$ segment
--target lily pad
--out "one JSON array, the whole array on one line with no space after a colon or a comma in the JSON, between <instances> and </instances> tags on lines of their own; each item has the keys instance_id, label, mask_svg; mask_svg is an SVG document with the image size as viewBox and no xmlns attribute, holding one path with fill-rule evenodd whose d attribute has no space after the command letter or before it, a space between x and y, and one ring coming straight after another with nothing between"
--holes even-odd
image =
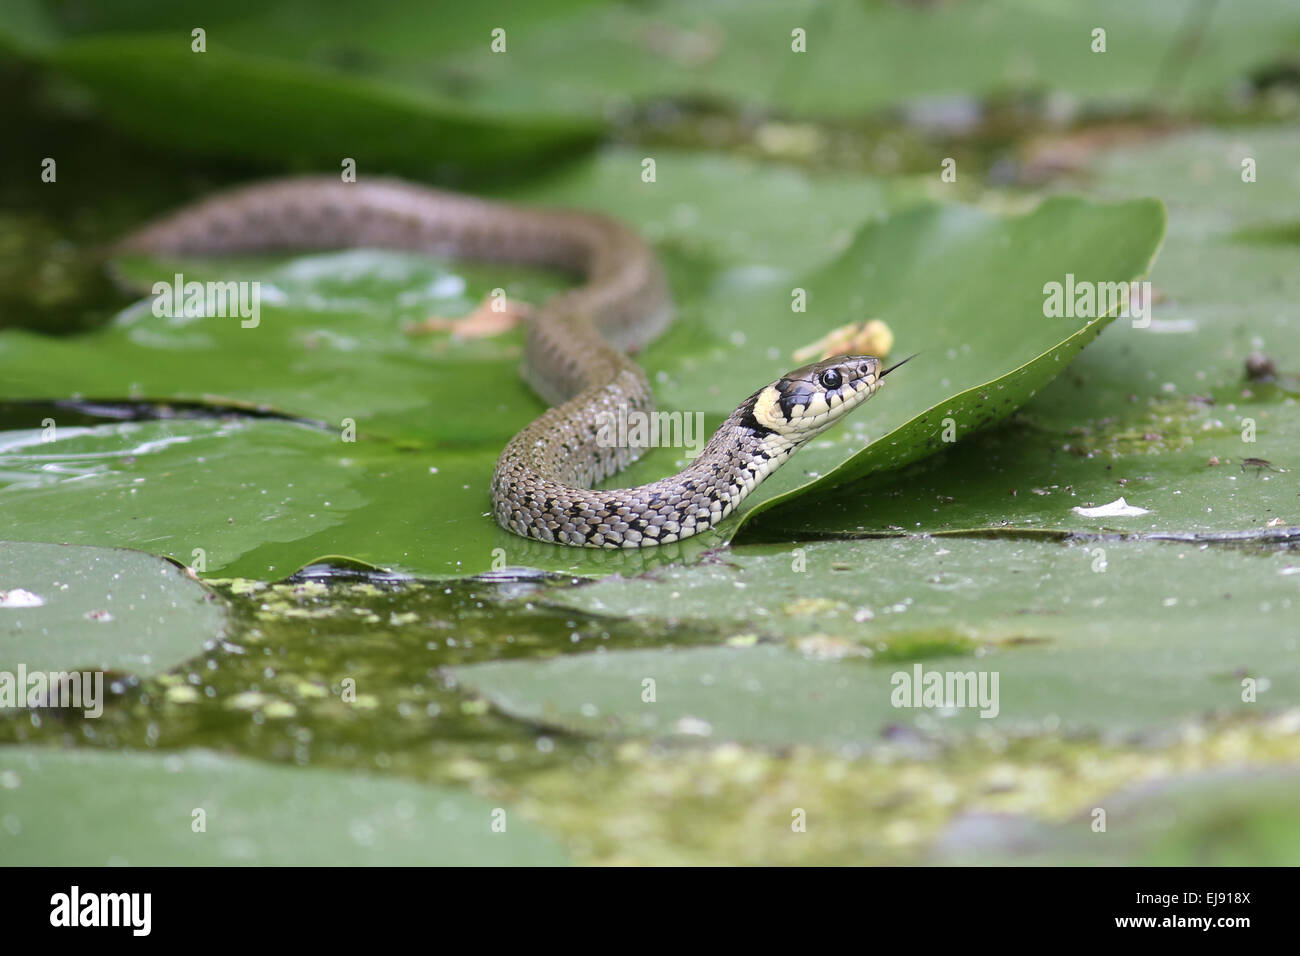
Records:
<instances>
[{"instance_id":1,"label":"lily pad","mask_svg":"<svg viewBox=\"0 0 1300 956\"><path fill-rule=\"evenodd\" d=\"M1069 369L1023 409L1018 427L961 441L917 470L866 482L833 494L765 513L744 530L754 538L782 539L793 535L990 530L1039 531L1206 532L1300 526L1295 470L1300 464L1300 421L1294 412L1300 393L1300 284L1295 247L1285 242L1262 244L1243 238L1243 231L1280 223L1297 186L1293 161L1300 137L1291 130L1241 129L1226 133L1195 132L1104 154L1095 161L1096 191L1113 197L1151 191L1169 203L1169 233L1155 271L1150 326L1118 322ZM1088 519L1072 509L1105 505L1121 497L1151 514L1121 519ZM1257 351L1270 358L1278 371L1271 381L1248 381L1245 359ZM1260 171L1255 182L1243 182L1242 158L1254 158Z\"/></svg>"},{"instance_id":2,"label":"lily pad","mask_svg":"<svg viewBox=\"0 0 1300 956\"><path fill-rule=\"evenodd\" d=\"M67 40L49 53L50 64L59 72L82 83L122 127L153 142L221 155L313 163L327 162L333 170L348 156L359 166L427 172L443 164L474 165L477 169L533 161L594 141L601 125L572 117L547 116L537 111L512 116L469 108L451 98L373 78L343 75L308 64L294 64L232 51L216 35L205 52L193 52L188 28L165 35L110 35Z\"/></svg>"},{"instance_id":3,"label":"lily pad","mask_svg":"<svg viewBox=\"0 0 1300 956\"><path fill-rule=\"evenodd\" d=\"M0 858L8 865L76 866L273 865L315 866L328 865L561 865L566 857L556 842L507 811L461 791L350 773L277 766L195 750L165 755L0 747L0 788L5 794L0 833Z\"/></svg>"},{"instance_id":4,"label":"lily pad","mask_svg":"<svg viewBox=\"0 0 1300 956\"><path fill-rule=\"evenodd\" d=\"M13 673L21 664L29 672L97 670L116 671L145 676L160 673L199 653L205 645L226 635L227 615L224 603L170 562L135 550L0 541L0 669Z\"/></svg>"},{"instance_id":5,"label":"lily pad","mask_svg":"<svg viewBox=\"0 0 1300 956\"><path fill-rule=\"evenodd\" d=\"M744 520L790 500L854 482L873 472L899 468L1010 415L1053 378L1116 317L1118 310L1082 319L1048 318L1044 295L1051 282L1130 282L1147 272L1164 232L1164 209L1154 201L1138 201L1103 208L1080 200L1050 200L1027 216L1005 219L937 206L900 217L894 228L868 227L842 259L809 281L809 287L836 300L864 300L899 331L899 351L924 350L899 376L907 381L906 396L873 424L883 435L865 449L825 470L817 482L768 498ZM849 427L869 427L870 418L855 420ZM1119 232L1109 243L1102 237Z\"/></svg>"},{"instance_id":6,"label":"lily pad","mask_svg":"<svg viewBox=\"0 0 1300 956\"><path fill-rule=\"evenodd\" d=\"M557 594L550 601L571 609L727 636L734 647L609 652L538 661L491 662L454 669L457 679L509 714L542 724L586 732L758 743L870 747L901 726L935 737L977 733L1015 735L1064 731L1146 736L1210 714L1260 712L1300 702L1300 659L1290 621L1300 600L1300 574L1291 555L1211 551L1188 545L1108 543L1103 547L1026 542L904 540L829 542L792 549L733 548L725 564L663 571L633 580L614 578ZM898 689L930 680L929 673L974 675L992 695L992 705L947 706ZM646 680L654 681L654 702L645 701ZM1234 621L1231 641L1222 627L1225 619Z\"/></svg>"}]
</instances>

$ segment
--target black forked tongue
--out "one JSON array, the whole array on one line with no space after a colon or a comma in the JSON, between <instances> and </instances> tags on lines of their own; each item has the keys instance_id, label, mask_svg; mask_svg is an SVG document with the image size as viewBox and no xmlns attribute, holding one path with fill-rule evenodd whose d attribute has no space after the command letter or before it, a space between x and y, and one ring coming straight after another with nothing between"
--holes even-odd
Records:
<instances>
[{"instance_id":1,"label":"black forked tongue","mask_svg":"<svg viewBox=\"0 0 1300 956\"><path fill-rule=\"evenodd\" d=\"M890 366L880 373L882 378L901 366L905 364L918 355L920 353L914 353L914 354Z\"/></svg>"}]
</instances>

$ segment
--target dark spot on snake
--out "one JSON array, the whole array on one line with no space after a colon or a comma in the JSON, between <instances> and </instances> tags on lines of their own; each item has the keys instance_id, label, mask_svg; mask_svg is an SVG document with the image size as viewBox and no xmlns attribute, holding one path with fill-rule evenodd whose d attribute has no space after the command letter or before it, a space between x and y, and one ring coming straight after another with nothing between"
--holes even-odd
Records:
<instances>
[{"instance_id":1,"label":"dark spot on snake","mask_svg":"<svg viewBox=\"0 0 1300 956\"><path fill-rule=\"evenodd\" d=\"M806 408L811 404L814 393L810 382L783 380L776 386L781 395L779 404L786 419L790 419L794 409L799 406Z\"/></svg>"}]
</instances>

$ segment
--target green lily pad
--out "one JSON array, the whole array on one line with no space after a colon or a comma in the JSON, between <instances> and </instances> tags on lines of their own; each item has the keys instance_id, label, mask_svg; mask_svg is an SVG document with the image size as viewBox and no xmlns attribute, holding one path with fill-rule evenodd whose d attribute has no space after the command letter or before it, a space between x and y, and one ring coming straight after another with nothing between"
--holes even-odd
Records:
<instances>
[{"instance_id":1,"label":"green lily pad","mask_svg":"<svg viewBox=\"0 0 1300 956\"><path fill-rule=\"evenodd\" d=\"M851 173L824 172L813 175L797 167L722 154L657 147L645 150L609 148L525 185L497 190L499 198L544 206L582 208L619 217L654 244L673 272L676 287L715 291L713 298L724 298L749 289L782 288L788 313L789 281L839 258L863 224L927 198L933 183L920 177L873 178ZM642 182L642 164L647 155L655 160L656 180L651 183ZM735 327L722 326L722 338L730 342ZM685 309L692 308L694 295L678 304ZM711 307L698 318L709 321ZM764 197L760 206L754 204L755 194Z\"/></svg>"},{"instance_id":2,"label":"green lily pad","mask_svg":"<svg viewBox=\"0 0 1300 956\"><path fill-rule=\"evenodd\" d=\"M0 541L0 669L12 673L21 665L30 673L85 670L116 671L145 676L160 673L199 653L206 644L224 637L228 623L225 604L172 563L139 551Z\"/></svg>"},{"instance_id":3,"label":"green lily pad","mask_svg":"<svg viewBox=\"0 0 1300 956\"><path fill-rule=\"evenodd\" d=\"M82 83L122 127L153 142L199 150L209 154L327 164L337 171L345 157L353 158L362 171L367 166L429 172L440 164L473 165L480 168L532 161L594 141L600 124L532 112L513 116L476 110L423 90L366 77L346 76L308 64L294 64L232 51L215 35L205 53L192 52L189 28L166 35L119 35L88 37L65 42L49 53L49 62L57 71Z\"/></svg>"},{"instance_id":4,"label":"green lily pad","mask_svg":"<svg viewBox=\"0 0 1300 956\"><path fill-rule=\"evenodd\" d=\"M1122 423L1084 419L1068 433L1041 430L1024 423L963 443L936 460L900 474L883 475L764 517L747 540L785 540L795 537L909 533L1030 535L1097 534L1158 535L1254 530L1261 534L1300 534L1300 506L1294 472L1300 440L1300 423L1287 400L1268 399L1214 407L1185 398L1151 404ZM1240 440L1248 418L1257 428L1257 441L1248 445ZM1121 498L1129 510L1126 514L1115 507Z\"/></svg>"},{"instance_id":5,"label":"green lily pad","mask_svg":"<svg viewBox=\"0 0 1300 956\"><path fill-rule=\"evenodd\" d=\"M326 865L561 865L566 858L556 842L504 809L459 791L349 773L274 766L197 750L165 755L0 747L0 788L5 794L0 833L0 858L10 865L76 866L275 865L315 866ZM493 831L494 821L504 821L504 832Z\"/></svg>"},{"instance_id":6,"label":"green lily pad","mask_svg":"<svg viewBox=\"0 0 1300 956\"><path fill-rule=\"evenodd\" d=\"M347 419L354 423L359 445L376 436L419 443L505 445L516 422L533 414L538 404L516 373L523 336L517 331L496 339L457 346L443 336L417 335L405 330L428 315L463 315L500 282L510 297L537 302L564 287L558 279L522 269L508 278L480 267L451 272L443 262L415 256L358 250L248 265L127 261L123 270L149 287L155 279L171 283L178 271L190 282L233 276L259 283L263 303L255 326L245 327L241 318L158 318L149 297L122 311L112 324L81 337L60 339L16 329L0 332L0 362L6 367L5 397L27 399L69 396L231 401L264 406L333 426L341 437ZM484 379L495 382L493 416L438 414L438 401L477 387ZM58 366L58 383L49 375Z\"/></svg>"},{"instance_id":7,"label":"green lily pad","mask_svg":"<svg viewBox=\"0 0 1300 956\"><path fill-rule=\"evenodd\" d=\"M1058 375L1063 368L1117 316L1115 312L1088 320L1045 318L1044 293L1047 283L1064 281L1127 282L1145 274L1163 235L1164 213L1156 201L1136 201L1113 207L1098 207L1081 200L1049 200L1028 216L1005 219L934 206L900 218L896 228L868 227L841 260L810 281L808 287L838 300L860 295L899 330L900 354L919 349L923 353L897 376L906 381L906 398L876 419L875 428L885 433L870 446L827 469L817 481L781 495L770 495L745 520L788 501L854 482L873 472L899 468L1009 415ZM858 420L849 427L869 427L871 419ZM1054 242L1046 237L1069 236L1068 241ZM1116 232L1120 234L1108 243L1103 237ZM950 396L935 404L934 395Z\"/></svg>"},{"instance_id":8,"label":"green lily pad","mask_svg":"<svg viewBox=\"0 0 1300 956\"><path fill-rule=\"evenodd\" d=\"M548 549L536 542L530 552L515 551L517 539L486 517L487 504L478 478L483 458L453 452L433 458L378 438L345 443L338 433L272 419L177 420L59 428L57 442L41 443L40 429L10 433L9 452L0 456L0 480L11 502L20 498L26 506L6 506L6 532L13 538L148 548L208 575L234 575L273 580L326 556L342 556L378 567L453 577L484 570L498 560L493 548L511 548L517 564L526 552L542 560ZM560 556L580 561L584 552L567 549ZM457 534L447 534L449 511Z\"/></svg>"},{"instance_id":9,"label":"green lily pad","mask_svg":"<svg viewBox=\"0 0 1300 956\"><path fill-rule=\"evenodd\" d=\"M609 652L538 661L494 662L455 668L456 677L509 715L584 732L732 740L751 743L870 747L897 726L940 737L974 733L1017 735L1062 731L1133 735L1163 730L1206 715L1294 706L1300 698L1300 660L1290 622L1300 598L1300 575L1289 553L1256 554L1150 542L1079 546L1050 543L909 539L811 544L797 549L735 547L723 564L666 570L632 580L613 578L553 595L549 603L581 611L729 637L734 647ZM897 705L895 691L916 682L916 669L927 672L983 674L994 704L964 707ZM656 702L643 701L644 680L655 681ZM1230 639L1222 622L1234 621Z\"/></svg>"},{"instance_id":10,"label":"green lily pad","mask_svg":"<svg viewBox=\"0 0 1300 956\"><path fill-rule=\"evenodd\" d=\"M1019 427L962 441L922 469L873 480L764 514L744 530L755 539L824 533L956 532L980 529L1027 531L1206 532L1300 526L1295 470L1300 464L1300 423L1294 411L1300 392L1300 281L1293 244L1248 241L1242 232L1282 222L1295 187L1292 157L1300 146L1300 136L1290 130L1243 129L1230 132L1196 132L1105 154L1096 160L1096 190L1107 197L1151 191L1169 203L1169 233L1155 271L1150 328L1117 322L1071 368L1024 408ZM1072 509L1104 506L1120 497L1150 513L1124 518L1087 518ZM1278 369L1274 382L1250 382L1245 377L1245 359L1254 352L1266 353ZM1249 155L1258 165L1256 182L1243 182L1241 160Z\"/></svg>"}]
</instances>

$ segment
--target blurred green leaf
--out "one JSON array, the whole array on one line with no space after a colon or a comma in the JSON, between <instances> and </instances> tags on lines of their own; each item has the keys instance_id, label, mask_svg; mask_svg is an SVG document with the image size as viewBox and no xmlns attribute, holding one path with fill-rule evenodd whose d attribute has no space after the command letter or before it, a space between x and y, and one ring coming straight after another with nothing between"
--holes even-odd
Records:
<instances>
[{"instance_id":1,"label":"blurred green leaf","mask_svg":"<svg viewBox=\"0 0 1300 956\"><path fill-rule=\"evenodd\" d=\"M446 64L470 102L515 110L566 107L586 116L640 101L668 98L754 106L796 116L850 118L900 105L919 104L921 113L960 126L979 113L982 98L1051 92L1068 109L1073 96L1090 103L1153 104L1166 107L1221 101L1226 91L1253 67L1293 55L1300 43L1300 11L1290 4L1249 0L1226 5L1191 4L1183 0L1094 0L1086 5L1043 0L1007 0L994 4L912 4L875 0L840 4L809 0L730 0L701 4L686 0L663 0L645 4L608 4L512 33L509 56L487 57L471 46ZM1105 29L1106 52L1093 52L1093 30ZM804 30L806 53L793 52L795 29Z\"/></svg>"},{"instance_id":2,"label":"blurred green leaf","mask_svg":"<svg viewBox=\"0 0 1300 956\"><path fill-rule=\"evenodd\" d=\"M374 78L345 76L311 66L235 52L214 39L205 53L191 52L188 32L171 35L117 35L70 40L51 53L49 63L60 72L83 83L120 126L164 147L202 152L210 156L249 158L339 171L343 158L354 158L361 173L378 168L430 173L448 164L486 169L533 161L593 141L600 125L572 118L554 118L537 111L513 116L486 113L434 94Z\"/></svg>"},{"instance_id":3,"label":"blurred green leaf","mask_svg":"<svg viewBox=\"0 0 1300 956\"><path fill-rule=\"evenodd\" d=\"M39 0L9 0L0 11L0 51L8 50L21 55L32 55L53 45L57 38L57 27Z\"/></svg>"},{"instance_id":4,"label":"blurred green leaf","mask_svg":"<svg viewBox=\"0 0 1300 956\"><path fill-rule=\"evenodd\" d=\"M47 47L50 66L83 82L119 125L155 143L205 149L220 155L333 166L344 156L414 172L446 163L502 166L588 142L630 105L669 98L761 108L793 116L851 118L905 104L915 107L917 120L962 129L979 116L983 98L1054 92L1057 106L1072 107L1071 96L1093 102L1174 105L1223 101L1223 91L1253 68L1293 55L1300 42L1300 13L1283 3L1237 2L1228 13L1184 0L1098 0L1085 8L1042 0L934 6L882 2L828 4L815 0L726 0L702 6L685 0L609 5L583 0L411 4L405 0L373 0L362 8L338 0L223 4L142 0L99 8L76 4L22 5L7 27L12 43L35 50ZM207 31L208 53L189 53L190 31L198 25ZM1093 52L1093 30L1106 29L1106 52ZM793 31L804 31L807 53L793 51ZM506 51L490 48L496 30L504 31Z\"/></svg>"},{"instance_id":5,"label":"blurred green leaf","mask_svg":"<svg viewBox=\"0 0 1300 956\"><path fill-rule=\"evenodd\" d=\"M556 842L517 817L501 816L506 829L494 831L494 806L460 791L341 772L274 766L203 751L191 751L167 755L0 747L0 775L5 778L6 827L0 830L0 858L10 865L71 866L126 866L225 865L296 866L354 865L413 866L562 865L566 858Z\"/></svg>"}]
</instances>

